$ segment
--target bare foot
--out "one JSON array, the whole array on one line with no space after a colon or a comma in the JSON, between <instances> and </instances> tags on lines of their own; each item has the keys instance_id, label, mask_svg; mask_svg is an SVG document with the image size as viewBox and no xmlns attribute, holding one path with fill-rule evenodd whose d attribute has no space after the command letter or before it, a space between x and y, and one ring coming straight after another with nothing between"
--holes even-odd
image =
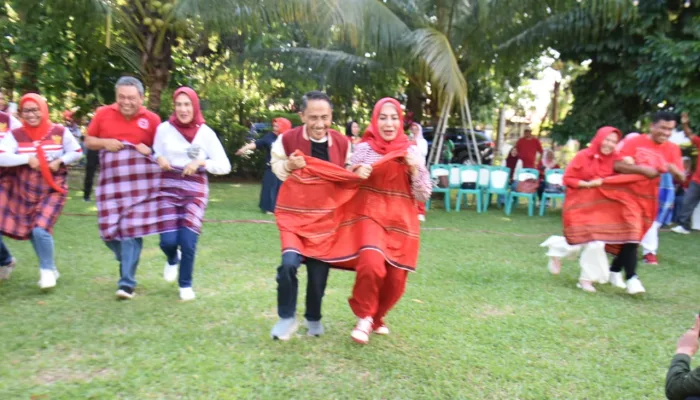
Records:
<instances>
[{"instance_id":1,"label":"bare foot","mask_svg":"<svg viewBox=\"0 0 700 400\"><path fill-rule=\"evenodd\" d=\"M550 257L550 260L548 265L548 269L551 274L556 275L560 274L561 270L561 260L557 257Z\"/></svg>"},{"instance_id":2,"label":"bare foot","mask_svg":"<svg viewBox=\"0 0 700 400\"><path fill-rule=\"evenodd\" d=\"M596 290L591 281L588 281L580 280L576 287L578 287L587 292L592 292L590 293L596 292Z\"/></svg>"}]
</instances>

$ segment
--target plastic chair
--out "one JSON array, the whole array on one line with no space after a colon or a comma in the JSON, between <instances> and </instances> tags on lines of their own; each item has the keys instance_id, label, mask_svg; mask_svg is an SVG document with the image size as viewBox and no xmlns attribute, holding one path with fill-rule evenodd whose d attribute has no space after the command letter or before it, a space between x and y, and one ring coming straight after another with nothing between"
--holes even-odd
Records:
<instances>
[{"instance_id":1,"label":"plastic chair","mask_svg":"<svg viewBox=\"0 0 700 400\"><path fill-rule=\"evenodd\" d=\"M452 166L447 164L435 164L430 167L430 176L432 180L439 180L439 177L443 176L447 176L449 184L447 188L441 188L434 185L432 192L435 193L444 193L444 202L446 211L450 212L450 205L452 184L451 173ZM426 210L430 209L432 199L429 199L426 203Z\"/></svg>"},{"instance_id":2,"label":"plastic chair","mask_svg":"<svg viewBox=\"0 0 700 400\"><path fill-rule=\"evenodd\" d=\"M546 171L545 176L545 188L546 184L557 185L563 186L563 182L564 170L560 169L551 169ZM545 191L542 196L540 203L540 216L544 215L547 200L552 198L552 206L556 209L556 203L557 199L561 199L563 203L565 197L565 193L548 193Z\"/></svg>"},{"instance_id":3,"label":"plastic chair","mask_svg":"<svg viewBox=\"0 0 700 400\"><path fill-rule=\"evenodd\" d=\"M482 213L482 202L483 192L479 182L480 174L480 170L479 166L467 165L461 165L459 168L459 175L460 181L459 188L457 192L456 211L460 211L462 197L464 197L467 207L468 205L468 195L474 195L476 202L476 209L478 213ZM465 189L461 186L466 183L471 183L475 187L472 189Z\"/></svg>"},{"instance_id":4,"label":"plastic chair","mask_svg":"<svg viewBox=\"0 0 700 400\"><path fill-rule=\"evenodd\" d=\"M520 198L525 198L528 202L528 215L533 216L537 198L537 192L531 193L527 193L512 191L507 195L505 215L510 215L514 206L517 207ZM515 178L518 183L526 180L533 179L539 182L539 173L538 169L524 168L519 170Z\"/></svg>"},{"instance_id":5,"label":"plastic chair","mask_svg":"<svg viewBox=\"0 0 700 400\"><path fill-rule=\"evenodd\" d=\"M490 169L488 186L485 192L484 211L487 211L493 195L503 195L507 199L508 194L509 192L510 168L502 166L493 166L488 169Z\"/></svg>"}]
</instances>

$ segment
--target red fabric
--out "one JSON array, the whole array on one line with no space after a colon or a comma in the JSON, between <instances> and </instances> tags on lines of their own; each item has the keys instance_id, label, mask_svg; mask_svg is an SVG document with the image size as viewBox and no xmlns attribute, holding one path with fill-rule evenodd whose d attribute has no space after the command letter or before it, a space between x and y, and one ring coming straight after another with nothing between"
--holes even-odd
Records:
<instances>
[{"instance_id":1,"label":"red fabric","mask_svg":"<svg viewBox=\"0 0 700 400\"><path fill-rule=\"evenodd\" d=\"M399 123L397 135L393 140L389 142L383 139L379 132L378 124L381 108L388 103L393 104L399 114L399 121L404 121L400 103L394 99L390 98L384 98L377 102L374 108L370 125L367 129L362 137L362 142L367 142L374 151L382 155L385 155L391 152L398 151L404 151L408 149L412 143L409 141L408 136L404 133L403 124L402 122Z\"/></svg>"},{"instance_id":2,"label":"red fabric","mask_svg":"<svg viewBox=\"0 0 700 400\"><path fill-rule=\"evenodd\" d=\"M280 134L284 133L289 130L292 129L292 124L288 119L279 117L272 120L274 124L275 122L278 126L278 130L276 134L279 136Z\"/></svg>"},{"instance_id":3,"label":"red fabric","mask_svg":"<svg viewBox=\"0 0 700 400\"><path fill-rule=\"evenodd\" d=\"M416 202L416 208L418 212L419 215L425 215L426 213L426 206L424 202Z\"/></svg>"},{"instance_id":4,"label":"red fabric","mask_svg":"<svg viewBox=\"0 0 700 400\"><path fill-rule=\"evenodd\" d=\"M305 155L307 166L292 173L280 188L275 211L277 223L280 233L283 252L291 251L330 263L339 268L355 269L360 251L364 249L374 249L380 251L392 266L415 271L420 241L420 230L411 189L408 167L402 162L406 152L396 152L388 154L373 165L373 172L369 179L364 180L343 168Z\"/></svg>"},{"instance_id":5,"label":"red fabric","mask_svg":"<svg viewBox=\"0 0 700 400\"><path fill-rule=\"evenodd\" d=\"M678 167L680 171L684 171L680 147L673 143L667 141L661 144L654 142L649 135L643 134L624 141L624 145L620 151L617 159L621 159L627 156L634 158L636 164L655 168L662 173L667 172L667 164L674 164Z\"/></svg>"},{"instance_id":6,"label":"red fabric","mask_svg":"<svg viewBox=\"0 0 700 400\"><path fill-rule=\"evenodd\" d=\"M305 155L311 156L311 141L304 137L304 125L287 131L282 137L282 143L286 154L290 155L294 153L298 150ZM329 139L328 146L328 150L330 162L341 167L345 167L349 142L345 136L333 130L328 129L328 135Z\"/></svg>"},{"instance_id":7,"label":"red fabric","mask_svg":"<svg viewBox=\"0 0 700 400\"><path fill-rule=\"evenodd\" d=\"M536 168L536 157L537 153L543 154L543 150L542 146L540 142L535 136L528 138L520 138L516 144L516 148L518 151L518 157L522 160L523 164L523 168Z\"/></svg>"},{"instance_id":8,"label":"red fabric","mask_svg":"<svg viewBox=\"0 0 700 400\"><path fill-rule=\"evenodd\" d=\"M0 209L0 233L17 240L27 240L31 238L33 228L42 228L51 233L62 211L66 201L65 193L67 189L67 169L62 166L55 175L55 183L63 189L63 193L57 191L48 184L40 172L34 170L26 165L10 168L2 168L0 179L0 204L4 205Z\"/></svg>"},{"instance_id":9,"label":"red fabric","mask_svg":"<svg viewBox=\"0 0 700 400\"><path fill-rule=\"evenodd\" d=\"M700 166L696 166L696 169L691 179L694 183L700 184ZM692 142L700 151L700 137L696 135L692 137ZM689 183L686 179L685 187L687 188Z\"/></svg>"},{"instance_id":10,"label":"red fabric","mask_svg":"<svg viewBox=\"0 0 700 400\"><path fill-rule=\"evenodd\" d=\"M373 250L360 251L356 269L356 278L349 304L355 315L360 318L372 317L374 322L374 329L382 325L385 316L401 298L405 290L408 275L407 271L387 265L383 254Z\"/></svg>"},{"instance_id":11,"label":"red fabric","mask_svg":"<svg viewBox=\"0 0 700 400\"><path fill-rule=\"evenodd\" d=\"M514 175L518 160L521 159L517 156L513 156L512 154L509 154L506 160L506 167L510 169L510 179L512 180Z\"/></svg>"},{"instance_id":12,"label":"red fabric","mask_svg":"<svg viewBox=\"0 0 700 400\"><path fill-rule=\"evenodd\" d=\"M157 126L161 123L160 117L152 112L142 107L135 116L127 120L120 112L117 104L100 107L97 111L88 128L88 135L105 139L115 139L137 145L142 143L148 146L152 146Z\"/></svg>"},{"instance_id":13,"label":"red fabric","mask_svg":"<svg viewBox=\"0 0 700 400\"><path fill-rule=\"evenodd\" d=\"M604 179L604 184L597 188L575 189L568 190L563 208L563 220L564 234L569 244L574 245L587 243L593 241L602 241L609 244L638 243L656 218L658 195L658 187L654 181L640 175L614 175Z\"/></svg>"},{"instance_id":14,"label":"red fabric","mask_svg":"<svg viewBox=\"0 0 700 400\"><path fill-rule=\"evenodd\" d=\"M606 137L611 133L618 133L618 139L622 139L622 134L617 128L611 127L604 127L599 129L588 148L581 151L577 154L566 169L563 179L564 184L570 188L578 188L579 181L590 181L599 178L605 178L614 174L614 163L618 157L615 152L609 155L604 155L601 151L601 146Z\"/></svg>"},{"instance_id":15,"label":"red fabric","mask_svg":"<svg viewBox=\"0 0 700 400\"><path fill-rule=\"evenodd\" d=\"M29 125L23 120L23 127L21 129L31 140L36 148L37 158L39 162L41 174L44 179L52 189L61 194L65 194L66 190L55 181L43 148L41 143L55 126L49 121L49 115L48 104L39 94L29 93L20 98L19 107L21 110L27 102L35 103L38 106L41 113L40 125L34 127ZM60 127L61 133L61 138L63 129Z\"/></svg>"},{"instance_id":16,"label":"red fabric","mask_svg":"<svg viewBox=\"0 0 700 400\"><path fill-rule=\"evenodd\" d=\"M205 122L205 120L201 112L199 97L194 90L188 87L180 87L173 93L173 102L181 94L185 94L191 100L193 108L193 118L189 123L185 124L179 121L174 110L169 119L169 123L175 127L190 144L196 135L199 129Z\"/></svg>"}]
</instances>

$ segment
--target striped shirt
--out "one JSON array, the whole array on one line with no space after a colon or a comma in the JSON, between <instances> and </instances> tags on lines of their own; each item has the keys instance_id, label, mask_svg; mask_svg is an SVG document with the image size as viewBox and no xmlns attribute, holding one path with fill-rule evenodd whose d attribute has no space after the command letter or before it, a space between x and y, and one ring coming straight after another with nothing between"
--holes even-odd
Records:
<instances>
[{"instance_id":1,"label":"striped shirt","mask_svg":"<svg viewBox=\"0 0 700 400\"><path fill-rule=\"evenodd\" d=\"M430 198L432 191L432 182L427 168L422 164L418 166L418 174L411 177L412 192L414 199L420 202L425 202ZM380 160L383 156L372 149L368 143L363 142L356 145L350 161L351 165L368 164L372 164ZM411 146L407 149L408 153L416 155L420 160L422 158L418 149L416 146Z\"/></svg>"}]
</instances>

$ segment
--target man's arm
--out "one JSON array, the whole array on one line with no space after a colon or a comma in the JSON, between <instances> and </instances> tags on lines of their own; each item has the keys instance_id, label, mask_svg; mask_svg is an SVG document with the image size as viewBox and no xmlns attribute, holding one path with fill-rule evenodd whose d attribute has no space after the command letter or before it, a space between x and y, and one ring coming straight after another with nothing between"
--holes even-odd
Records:
<instances>
[{"instance_id":1,"label":"man's arm","mask_svg":"<svg viewBox=\"0 0 700 400\"><path fill-rule=\"evenodd\" d=\"M277 139L273 144L271 148L271 161L270 161L272 172L282 181L286 180L289 175L291 171L287 164L289 159L286 154L282 140L283 135L279 135Z\"/></svg>"},{"instance_id":2,"label":"man's arm","mask_svg":"<svg viewBox=\"0 0 700 400\"><path fill-rule=\"evenodd\" d=\"M655 169L648 167L641 166L635 165L631 165L621 160L614 162L614 171L621 174L636 174L645 176L648 178L655 178L659 176L659 172Z\"/></svg>"},{"instance_id":3,"label":"man's arm","mask_svg":"<svg viewBox=\"0 0 700 400\"><path fill-rule=\"evenodd\" d=\"M700 395L700 370L698 369L691 371L690 366L691 357L697 352L698 346L698 336L700 333L700 317L696 317L695 325L682 335L678 340L676 354L673 359L671 365L667 374L665 387L666 395L669 400L685 400L687 397Z\"/></svg>"},{"instance_id":4,"label":"man's arm","mask_svg":"<svg viewBox=\"0 0 700 400\"><path fill-rule=\"evenodd\" d=\"M689 116L687 112L685 112L681 114L681 120L682 128L686 136L691 140L692 140L695 135L692 130L689 124Z\"/></svg>"}]
</instances>

